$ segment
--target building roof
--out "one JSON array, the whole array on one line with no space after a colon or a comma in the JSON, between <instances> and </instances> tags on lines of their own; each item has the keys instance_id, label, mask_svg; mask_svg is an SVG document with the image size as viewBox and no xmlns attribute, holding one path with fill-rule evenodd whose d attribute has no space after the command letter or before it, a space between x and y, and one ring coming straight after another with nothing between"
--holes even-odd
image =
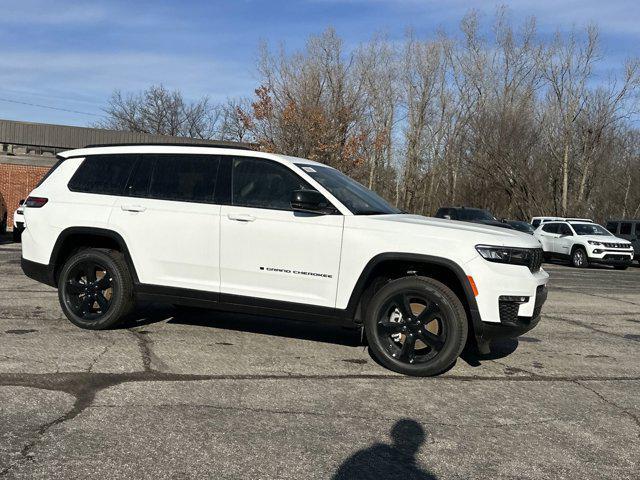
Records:
<instances>
[{"instance_id":1,"label":"building roof","mask_svg":"<svg viewBox=\"0 0 640 480\"><path fill-rule=\"evenodd\" d=\"M0 143L29 146L52 149L56 151L81 148L88 145L105 144L147 144L151 143L160 144L171 144L184 143L223 146L230 148L251 148L251 144L160 135L154 135L143 133L61 125L36 123L7 120L0 120Z\"/></svg>"}]
</instances>

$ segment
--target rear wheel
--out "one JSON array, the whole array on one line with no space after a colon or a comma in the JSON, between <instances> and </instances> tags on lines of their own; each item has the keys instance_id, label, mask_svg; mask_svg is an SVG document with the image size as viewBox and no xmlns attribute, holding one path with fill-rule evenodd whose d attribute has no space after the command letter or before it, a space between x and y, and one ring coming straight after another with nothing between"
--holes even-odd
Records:
<instances>
[{"instance_id":1,"label":"rear wheel","mask_svg":"<svg viewBox=\"0 0 640 480\"><path fill-rule=\"evenodd\" d=\"M465 310L457 296L445 285L433 279L425 277L407 277L390 282L377 292L370 303L365 321L365 329L372 352L382 365L396 372L416 376L428 376L440 374L453 364L461 352L466 342L468 328Z\"/></svg>"},{"instance_id":2,"label":"rear wheel","mask_svg":"<svg viewBox=\"0 0 640 480\"><path fill-rule=\"evenodd\" d=\"M59 275L58 286L59 299L62 309L69 320L76 325L82 328L96 330L107 329L117 324L131 309L133 305L132 281L125 260L119 252L99 249L86 249L71 256L64 265Z\"/></svg>"},{"instance_id":3,"label":"rear wheel","mask_svg":"<svg viewBox=\"0 0 640 480\"><path fill-rule=\"evenodd\" d=\"M588 259L586 251L580 247L574 250L571 256L571 263L573 267L580 268L584 268L588 266Z\"/></svg>"},{"instance_id":4,"label":"rear wheel","mask_svg":"<svg viewBox=\"0 0 640 480\"><path fill-rule=\"evenodd\" d=\"M619 266L615 266L613 267L617 270L625 270L629 267L625 265L617 265Z\"/></svg>"}]
</instances>

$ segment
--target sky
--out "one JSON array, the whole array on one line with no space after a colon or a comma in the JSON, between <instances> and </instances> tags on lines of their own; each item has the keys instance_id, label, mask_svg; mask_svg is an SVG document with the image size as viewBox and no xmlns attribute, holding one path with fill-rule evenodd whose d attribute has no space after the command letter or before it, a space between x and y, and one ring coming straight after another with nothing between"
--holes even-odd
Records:
<instances>
[{"instance_id":1,"label":"sky","mask_svg":"<svg viewBox=\"0 0 640 480\"><path fill-rule=\"evenodd\" d=\"M472 8L478 11L488 28L498 5L506 5L515 24L535 15L541 36L550 36L557 30L565 32L595 23L600 29L603 59L598 69L601 77L619 71L626 58L640 56L640 0L516 0L512 1L442 0L231 0L227 1L179 0L76 1L72 0L0 0L0 119L88 126L100 120L112 91L135 92L160 83L171 89L179 89L188 100L207 96L215 103L227 98L251 95L259 82L255 68L259 43L264 42L276 48L282 45L290 52L303 48L308 37L332 26L343 39L347 50L355 48L377 33L384 33L391 40L401 40L410 27L422 38L433 37L439 28L455 35L461 18Z\"/></svg>"}]
</instances>

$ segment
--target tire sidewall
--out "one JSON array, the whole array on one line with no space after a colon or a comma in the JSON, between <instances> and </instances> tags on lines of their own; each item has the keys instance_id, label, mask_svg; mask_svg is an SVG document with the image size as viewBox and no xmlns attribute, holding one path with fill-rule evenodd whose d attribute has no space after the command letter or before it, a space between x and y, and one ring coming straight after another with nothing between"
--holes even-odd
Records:
<instances>
[{"instance_id":1,"label":"tire sidewall","mask_svg":"<svg viewBox=\"0 0 640 480\"><path fill-rule=\"evenodd\" d=\"M464 309L453 292L444 285L432 280L428 282L419 277L394 280L378 291L369 305L365 322L365 328L369 345L379 362L384 366L395 372L416 376L429 376L441 373L452 365L456 360L465 344L468 331L468 325ZM402 291L419 293L424 295L425 291L437 301L440 307L445 314L447 335L445 345L435 358L424 363L411 364L402 362L389 354L375 330L383 307L390 299ZM454 305L453 298L457 299L458 305Z\"/></svg>"},{"instance_id":2,"label":"tire sidewall","mask_svg":"<svg viewBox=\"0 0 640 480\"><path fill-rule=\"evenodd\" d=\"M66 317L74 324L84 329L98 330L110 328L119 322L126 300L123 287L125 280L126 272L122 272L112 257L105 252L94 249L88 249L71 256L64 265L60 273L58 283L58 294L61 307ZM69 272L82 261L92 260L103 265L112 274L112 293L110 306L106 315L97 320L87 320L75 314L67 304L66 299L66 283L68 279Z\"/></svg>"}]
</instances>

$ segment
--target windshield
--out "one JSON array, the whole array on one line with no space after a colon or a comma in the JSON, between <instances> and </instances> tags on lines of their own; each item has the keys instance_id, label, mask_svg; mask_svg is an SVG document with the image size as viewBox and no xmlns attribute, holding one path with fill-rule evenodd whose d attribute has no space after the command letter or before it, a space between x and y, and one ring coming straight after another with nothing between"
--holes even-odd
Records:
<instances>
[{"instance_id":1,"label":"windshield","mask_svg":"<svg viewBox=\"0 0 640 480\"><path fill-rule=\"evenodd\" d=\"M467 208L458 210L457 214L459 220L483 220L496 221L496 218L487 211L480 209L465 209Z\"/></svg>"},{"instance_id":2,"label":"windshield","mask_svg":"<svg viewBox=\"0 0 640 480\"><path fill-rule=\"evenodd\" d=\"M609 236L613 235L603 227L597 224L590 223L588 224L570 224L573 228L577 235L588 235Z\"/></svg>"},{"instance_id":3,"label":"windshield","mask_svg":"<svg viewBox=\"0 0 640 480\"><path fill-rule=\"evenodd\" d=\"M375 193L349 177L332 168L314 165L296 164L301 168L310 176L324 187L353 213L357 215L394 214L401 213L401 211L391 206L383 199Z\"/></svg>"},{"instance_id":4,"label":"windshield","mask_svg":"<svg viewBox=\"0 0 640 480\"><path fill-rule=\"evenodd\" d=\"M513 222L508 222L511 226L517 230L524 232L528 232L532 233L534 230L533 226L526 222L516 221L511 221Z\"/></svg>"}]
</instances>

